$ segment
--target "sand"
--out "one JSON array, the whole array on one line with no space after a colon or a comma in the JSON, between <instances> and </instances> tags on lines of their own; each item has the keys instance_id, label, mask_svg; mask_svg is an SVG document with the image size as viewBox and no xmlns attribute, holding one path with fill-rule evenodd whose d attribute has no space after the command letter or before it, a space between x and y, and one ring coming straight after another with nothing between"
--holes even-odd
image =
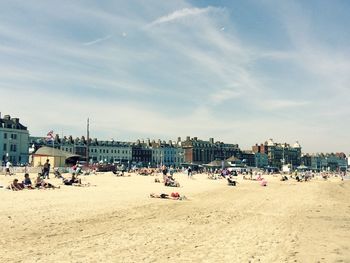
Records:
<instances>
[{"instance_id":1,"label":"sand","mask_svg":"<svg viewBox=\"0 0 350 263\"><path fill-rule=\"evenodd\" d=\"M229 187L225 180L208 180L205 175L198 175L192 180L181 174L175 175L181 184L181 188L170 188L154 182L154 177L147 176L116 177L109 173L83 177L83 181L97 186L85 187L62 186L56 190L27 190L19 192L0 190L0 223L1 227L0 242L0 262L350 262L350 181L341 182L339 178L324 181L320 179L305 183L298 183L294 181L280 182L276 177L268 177L268 187L262 187L255 181L248 181L240 179L237 187ZM187 196L188 200L180 201L156 199L149 198L149 193L171 192L176 191ZM0 184L5 186L11 179L0 174ZM54 184L61 184L58 179L49 179Z\"/></svg>"}]
</instances>

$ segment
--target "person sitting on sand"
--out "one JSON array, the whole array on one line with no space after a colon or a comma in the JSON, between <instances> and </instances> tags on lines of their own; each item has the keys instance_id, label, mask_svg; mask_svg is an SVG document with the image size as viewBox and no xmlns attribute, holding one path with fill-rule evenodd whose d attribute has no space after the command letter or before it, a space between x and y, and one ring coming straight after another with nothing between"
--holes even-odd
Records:
<instances>
[{"instance_id":1,"label":"person sitting on sand","mask_svg":"<svg viewBox=\"0 0 350 263\"><path fill-rule=\"evenodd\" d=\"M156 176L155 181L154 179L155 183L160 183L160 180L158 176Z\"/></svg>"},{"instance_id":2,"label":"person sitting on sand","mask_svg":"<svg viewBox=\"0 0 350 263\"><path fill-rule=\"evenodd\" d=\"M267 181L264 179L263 178L260 182L260 185L266 187L267 185Z\"/></svg>"},{"instance_id":3,"label":"person sitting on sand","mask_svg":"<svg viewBox=\"0 0 350 263\"><path fill-rule=\"evenodd\" d=\"M54 168L54 174L55 178L57 178L62 179L63 177L61 173L59 172L59 168Z\"/></svg>"},{"instance_id":4,"label":"person sitting on sand","mask_svg":"<svg viewBox=\"0 0 350 263\"><path fill-rule=\"evenodd\" d=\"M20 183L18 183L18 179L14 179L12 183L6 188L13 191L19 191L24 189L24 186Z\"/></svg>"},{"instance_id":5,"label":"person sitting on sand","mask_svg":"<svg viewBox=\"0 0 350 263\"><path fill-rule=\"evenodd\" d=\"M261 181L265 179L261 176L261 173L259 173L257 178L256 179L257 181Z\"/></svg>"},{"instance_id":6,"label":"person sitting on sand","mask_svg":"<svg viewBox=\"0 0 350 263\"><path fill-rule=\"evenodd\" d=\"M29 189L34 189L34 186L33 188L32 183L28 173L25 173L24 178L23 182L22 180L22 186L23 184L24 188Z\"/></svg>"},{"instance_id":7,"label":"person sitting on sand","mask_svg":"<svg viewBox=\"0 0 350 263\"><path fill-rule=\"evenodd\" d=\"M64 185L82 184L81 181L81 179L76 177L75 173L73 173L71 178L69 179L64 179L63 177L63 181Z\"/></svg>"},{"instance_id":8,"label":"person sitting on sand","mask_svg":"<svg viewBox=\"0 0 350 263\"><path fill-rule=\"evenodd\" d=\"M164 185L166 186L175 187L180 187L180 184L173 178L169 176L168 175L165 179Z\"/></svg>"},{"instance_id":9,"label":"person sitting on sand","mask_svg":"<svg viewBox=\"0 0 350 263\"><path fill-rule=\"evenodd\" d=\"M231 175L227 177L228 184L232 186L236 186L237 182L232 176L233 175Z\"/></svg>"},{"instance_id":10,"label":"person sitting on sand","mask_svg":"<svg viewBox=\"0 0 350 263\"><path fill-rule=\"evenodd\" d=\"M288 177L286 175L282 175L281 181L287 181L288 179Z\"/></svg>"},{"instance_id":11,"label":"person sitting on sand","mask_svg":"<svg viewBox=\"0 0 350 263\"><path fill-rule=\"evenodd\" d=\"M42 178L40 173L39 173L37 178L36 179L35 183L35 187L39 189L46 189L51 188L49 189L61 188L55 186L50 183L45 182Z\"/></svg>"}]
</instances>

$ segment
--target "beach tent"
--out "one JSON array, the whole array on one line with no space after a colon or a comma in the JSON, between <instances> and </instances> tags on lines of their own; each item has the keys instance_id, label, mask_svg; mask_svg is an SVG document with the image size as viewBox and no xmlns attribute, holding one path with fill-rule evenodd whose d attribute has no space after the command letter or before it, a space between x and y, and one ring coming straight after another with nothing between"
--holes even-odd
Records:
<instances>
[{"instance_id":1,"label":"beach tent","mask_svg":"<svg viewBox=\"0 0 350 263\"><path fill-rule=\"evenodd\" d=\"M216 160L215 160L207 164L202 165L205 167L220 168L224 167L224 168L232 166L226 161Z\"/></svg>"},{"instance_id":2,"label":"beach tent","mask_svg":"<svg viewBox=\"0 0 350 263\"><path fill-rule=\"evenodd\" d=\"M304 165L301 165L297 167L298 172L299 171L303 171L311 169L310 168Z\"/></svg>"},{"instance_id":3,"label":"beach tent","mask_svg":"<svg viewBox=\"0 0 350 263\"><path fill-rule=\"evenodd\" d=\"M239 163L239 164L243 162L238 158L234 156L232 156L225 160L226 162L235 163Z\"/></svg>"},{"instance_id":4,"label":"beach tent","mask_svg":"<svg viewBox=\"0 0 350 263\"><path fill-rule=\"evenodd\" d=\"M73 154L69 152L54 148L45 146L40 148L34 153L32 155L33 166L35 167L39 167L44 165L47 159L48 160L50 161L51 167L62 167L67 165L68 164L74 164L79 160L85 159L84 158L84 157L79 155Z\"/></svg>"}]
</instances>

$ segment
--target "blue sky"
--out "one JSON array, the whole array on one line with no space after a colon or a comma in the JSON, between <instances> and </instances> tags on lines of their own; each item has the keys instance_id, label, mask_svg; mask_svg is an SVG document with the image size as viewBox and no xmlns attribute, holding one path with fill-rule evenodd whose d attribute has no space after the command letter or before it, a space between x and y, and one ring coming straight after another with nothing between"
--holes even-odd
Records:
<instances>
[{"instance_id":1,"label":"blue sky","mask_svg":"<svg viewBox=\"0 0 350 263\"><path fill-rule=\"evenodd\" d=\"M250 1L166 1L162 0L130 1L20 1L12 0L0 2L0 71L1 113L19 117L34 136L43 136L51 129L60 134L78 136L84 135L87 116L91 118L91 135L98 138L133 141L144 138L174 139L178 136L196 136L203 139L213 137L217 140L240 144L241 148L248 149L254 144L274 137L274 141L293 143L297 140L302 144L304 152L337 151L349 152L350 76L350 30L349 1Z\"/></svg>"}]
</instances>

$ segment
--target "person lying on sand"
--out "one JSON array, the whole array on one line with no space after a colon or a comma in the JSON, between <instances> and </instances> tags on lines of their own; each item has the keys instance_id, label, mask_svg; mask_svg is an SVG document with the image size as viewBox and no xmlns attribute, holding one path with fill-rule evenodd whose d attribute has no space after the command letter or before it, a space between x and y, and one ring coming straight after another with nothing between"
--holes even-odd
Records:
<instances>
[{"instance_id":1,"label":"person lying on sand","mask_svg":"<svg viewBox=\"0 0 350 263\"><path fill-rule=\"evenodd\" d=\"M158 195L159 194L151 193L150 196L152 198L169 199L176 200L183 200L187 199L186 196L180 196L180 194L176 192L172 192L170 195L165 193L162 193Z\"/></svg>"},{"instance_id":2,"label":"person lying on sand","mask_svg":"<svg viewBox=\"0 0 350 263\"><path fill-rule=\"evenodd\" d=\"M13 191L19 191L24 189L24 187L22 183L18 183L18 179L14 179L12 183L6 188Z\"/></svg>"}]
</instances>

